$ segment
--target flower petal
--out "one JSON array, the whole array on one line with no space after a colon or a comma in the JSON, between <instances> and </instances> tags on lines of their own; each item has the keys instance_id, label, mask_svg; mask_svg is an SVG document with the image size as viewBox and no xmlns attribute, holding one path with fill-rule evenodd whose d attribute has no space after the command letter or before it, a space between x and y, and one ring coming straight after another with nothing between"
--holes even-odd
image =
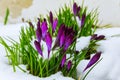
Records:
<instances>
[{"instance_id":1,"label":"flower petal","mask_svg":"<svg viewBox=\"0 0 120 80\"><path fill-rule=\"evenodd\" d=\"M49 57L52 44L52 38L50 34L51 33L47 33L46 38L45 36L46 43L48 50L48 59Z\"/></svg>"},{"instance_id":2,"label":"flower petal","mask_svg":"<svg viewBox=\"0 0 120 80\"><path fill-rule=\"evenodd\" d=\"M52 29L53 32L55 32L58 22L58 21L57 17L53 22Z\"/></svg>"},{"instance_id":3,"label":"flower petal","mask_svg":"<svg viewBox=\"0 0 120 80\"><path fill-rule=\"evenodd\" d=\"M97 34L94 34L92 35L90 40L93 40L97 38Z\"/></svg>"},{"instance_id":4,"label":"flower petal","mask_svg":"<svg viewBox=\"0 0 120 80\"><path fill-rule=\"evenodd\" d=\"M40 27L40 18L38 18L37 27L41 28Z\"/></svg>"},{"instance_id":5,"label":"flower petal","mask_svg":"<svg viewBox=\"0 0 120 80\"><path fill-rule=\"evenodd\" d=\"M67 66L67 70L69 71L71 69L72 65L72 61L70 60L69 59Z\"/></svg>"},{"instance_id":6,"label":"flower petal","mask_svg":"<svg viewBox=\"0 0 120 80\"><path fill-rule=\"evenodd\" d=\"M98 61L101 55L101 52L97 52L91 59L84 70L85 71L93 65Z\"/></svg>"},{"instance_id":7,"label":"flower petal","mask_svg":"<svg viewBox=\"0 0 120 80\"><path fill-rule=\"evenodd\" d=\"M58 31L58 35L57 36L58 40L60 40L60 37L65 29L65 25L63 24L62 23Z\"/></svg>"},{"instance_id":8,"label":"flower petal","mask_svg":"<svg viewBox=\"0 0 120 80\"><path fill-rule=\"evenodd\" d=\"M81 27L84 25L86 16L84 13L82 16L81 23Z\"/></svg>"},{"instance_id":9,"label":"flower petal","mask_svg":"<svg viewBox=\"0 0 120 80\"><path fill-rule=\"evenodd\" d=\"M55 47L60 45L60 38L62 34L65 29L65 25L63 24L61 24L59 29L58 32L57 38L56 38L54 47L55 49Z\"/></svg>"},{"instance_id":10,"label":"flower petal","mask_svg":"<svg viewBox=\"0 0 120 80\"><path fill-rule=\"evenodd\" d=\"M73 34L73 28L71 26L70 28L66 27L65 30L65 35L67 36L71 34L72 32Z\"/></svg>"},{"instance_id":11,"label":"flower petal","mask_svg":"<svg viewBox=\"0 0 120 80\"><path fill-rule=\"evenodd\" d=\"M77 15L77 4L75 2L73 5L73 11L74 15Z\"/></svg>"},{"instance_id":12,"label":"flower petal","mask_svg":"<svg viewBox=\"0 0 120 80\"><path fill-rule=\"evenodd\" d=\"M44 20L42 23L41 27L42 33L42 38L44 39L47 33L48 27L47 26L47 22Z\"/></svg>"},{"instance_id":13,"label":"flower petal","mask_svg":"<svg viewBox=\"0 0 120 80\"><path fill-rule=\"evenodd\" d=\"M71 34L67 36L65 40L64 49L65 52L72 43L74 38L74 36L75 35Z\"/></svg>"},{"instance_id":14,"label":"flower petal","mask_svg":"<svg viewBox=\"0 0 120 80\"><path fill-rule=\"evenodd\" d=\"M49 14L50 20L51 25L53 25L53 15L51 11L50 12Z\"/></svg>"},{"instance_id":15,"label":"flower petal","mask_svg":"<svg viewBox=\"0 0 120 80\"><path fill-rule=\"evenodd\" d=\"M61 63L61 67L63 67L66 61L66 54L65 54L62 59Z\"/></svg>"},{"instance_id":16,"label":"flower petal","mask_svg":"<svg viewBox=\"0 0 120 80\"><path fill-rule=\"evenodd\" d=\"M101 40L105 39L105 36L103 35L101 35L97 37L96 36L95 40Z\"/></svg>"},{"instance_id":17,"label":"flower petal","mask_svg":"<svg viewBox=\"0 0 120 80\"><path fill-rule=\"evenodd\" d=\"M81 8L79 7L81 6L77 7L77 15L79 13Z\"/></svg>"},{"instance_id":18,"label":"flower petal","mask_svg":"<svg viewBox=\"0 0 120 80\"><path fill-rule=\"evenodd\" d=\"M65 33L63 32L60 38L60 47L62 47L65 41Z\"/></svg>"},{"instance_id":19,"label":"flower petal","mask_svg":"<svg viewBox=\"0 0 120 80\"><path fill-rule=\"evenodd\" d=\"M38 52L41 56L43 56L41 47L39 42L35 40L34 43L35 46Z\"/></svg>"},{"instance_id":20,"label":"flower petal","mask_svg":"<svg viewBox=\"0 0 120 80\"><path fill-rule=\"evenodd\" d=\"M42 36L42 32L40 27L37 27L36 34L36 35L38 42L41 42Z\"/></svg>"}]
</instances>

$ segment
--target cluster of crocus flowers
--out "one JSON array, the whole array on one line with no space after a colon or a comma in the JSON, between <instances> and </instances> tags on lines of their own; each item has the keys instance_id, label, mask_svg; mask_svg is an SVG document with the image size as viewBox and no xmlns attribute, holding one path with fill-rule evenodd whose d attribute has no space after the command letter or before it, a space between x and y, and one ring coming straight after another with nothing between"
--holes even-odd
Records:
<instances>
[{"instance_id":1,"label":"cluster of crocus flowers","mask_svg":"<svg viewBox=\"0 0 120 80\"><path fill-rule=\"evenodd\" d=\"M32 24L33 23L28 21L28 23L30 27L25 29L26 30L22 29L21 31L20 38L20 42L17 42L13 43L12 41L13 47L14 48L9 47L8 48L6 44L1 38L1 42L6 48L7 52L11 53L10 54L10 56L15 56L11 58L9 58L13 66L14 69L15 67L15 66L21 63L27 65L27 70L28 70L30 74L41 77L46 77L57 72L58 71L62 71L62 72L64 76L68 76L76 79L77 73L77 67L82 60L88 59L90 60L88 64L85 68L84 71L85 71L96 63L100 59L101 53L102 52L97 52L96 46L97 46L96 42L101 40L105 39L105 36L104 35L100 35L94 34L93 36L94 31L95 31L98 20L97 22L96 17L96 12L93 14L86 11L87 9L88 8L78 6L77 3L74 3L71 10L69 7L65 6L65 8L61 8L58 13L56 18L54 17L52 12L50 11L48 16L45 18L44 19L41 15L41 18L38 18L37 25L37 27ZM77 44L78 43L77 39L78 39L85 36L89 36L92 35L91 39L89 39L88 45L83 48L82 48L79 50L75 49L78 47L76 45L84 46L82 45L84 44ZM32 40L36 40L34 42L34 46L31 44ZM18 53L19 50L19 54L11 54L14 53ZM47 60L46 57L46 53L47 55ZM93 57L91 55L92 53ZM34 48L35 45L35 50Z\"/></svg>"},{"instance_id":2,"label":"cluster of crocus flowers","mask_svg":"<svg viewBox=\"0 0 120 80\"><path fill-rule=\"evenodd\" d=\"M75 38L75 30L74 32L73 27L69 27L64 24L61 24L58 30L58 34L57 34L54 46L54 48L58 47L62 49L63 50L59 53L62 55L64 55L62 59L61 60L61 67L63 67L66 61L66 55L65 53L71 44L74 42ZM48 57L49 59L51 49L52 47L52 34L50 34L48 30L47 21L44 19L42 23L40 25L40 20L38 19L37 27L36 31L36 35L37 41L36 39L34 43L36 48L36 49L41 56L43 56L43 52L41 48L41 40L45 41L48 49ZM55 19L53 21L53 16L51 11L50 13L50 23L52 26L52 33L53 33L55 32L58 21L59 20ZM72 61L68 61L67 68L69 70L70 70L72 63Z\"/></svg>"},{"instance_id":3,"label":"cluster of crocus flowers","mask_svg":"<svg viewBox=\"0 0 120 80\"><path fill-rule=\"evenodd\" d=\"M43 56L42 49L41 49L41 40L45 41L48 49L48 59L50 55L51 47L52 47L52 37L49 31L48 30L47 22L45 18L42 23L40 24L40 19L38 19L38 23L37 23L37 29L36 29L36 38L37 38L37 40L35 40L35 42L34 42L35 46L40 55ZM57 26L57 22L55 21L55 23L52 24L56 24L54 25L55 28ZM55 26L56 25L56 26Z\"/></svg>"},{"instance_id":4,"label":"cluster of crocus flowers","mask_svg":"<svg viewBox=\"0 0 120 80\"><path fill-rule=\"evenodd\" d=\"M42 50L40 46L41 40L45 41L48 48L48 57L50 52L52 45L51 47L52 43L52 35L49 33L46 19L45 18L41 24L40 23L40 19L38 19L37 27L36 32L37 41L36 39L35 44L37 50L40 54L42 57L42 53L39 52L43 52L40 50ZM64 24L61 24L59 29L58 32L56 39L55 44L56 45L61 48L63 48L63 49L65 52L68 48L73 42L75 38L75 32L72 27L68 27ZM53 19L53 15L51 11L50 13L50 23L52 26L52 32L54 33L56 29L56 27L58 23L57 17L56 19ZM39 47L38 45L39 42Z\"/></svg>"},{"instance_id":5,"label":"cluster of crocus flowers","mask_svg":"<svg viewBox=\"0 0 120 80\"><path fill-rule=\"evenodd\" d=\"M55 45L57 45L62 48L63 48L64 51L66 51L71 44L72 44L75 39L75 32L72 27L68 27L64 25L66 24L61 24L61 25L58 31L58 36L57 34Z\"/></svg>"},{"instance_id":6,"label":"cluster of crocus flowers","mask_svg":"<svg viewBox=\"0 0 120 80\"><path fill-rule=\"evenodd\" d=\"M36 48L36 49L41 56L43 56L43 52L41 46L41 40L42 40L46 43L48 51L48 59L50 55L50 51L56 49L54 48L58 47L62 50L60 50L60 54L62 55L61 64L60 62L60 67L64 67L64 65L67 65L67 70L71 70L70 69L72 66L72 62L71 60L67 60L66 56L66 52L69 48L72 43L76 41L77 35L75 34L77 34L75 30L74 32L73 26L71 27L72 26L67 26L63 23L60 25L58 30L54 46L53 45L53 49L52 47L53 39L52 41L53 34L56 30L57 24L58 24L58 20L57 18L53 18L53 14L50 10L49 17L49 23L51 26L52 27L48 27L48 24L46 19L44 19L41 23L39 18L38 20L36 32L36 36L37 40L36 39L34 43ZM75 3L74 2L73 8L73 12L74 16L80 16L78 15L80 11L80 6L79 6ZM96 34L94 34L91 38L91 40L100 40L104 39L105 36L101 35L99 36ZM86 14L83 14L81 18L79 17L81 20L81 27L85 24ZM48 29L48 28L51 28L52 32L52 33L51 35ZM87 68L85 70L89 67L88 65ZM90 53L89 55L91 55ZM93 59L92 60L93 62Z\"/></svg>"},{"instance_id":7,"label":"cluster of crocus flowers","mask_svg":"<svg viewBox=\"0 0 120 80\"><path fill-rule=\"evenodd\" d=\"M65 66L66 60L66 54L64 54L63 58L62 58L60 67L63 68ZM67 70L70 71L70 70L72 66L72 62L73 61L69 60L66 65Z\"/></svg>"},{"instance_id":8,"label":"cluster of crocus flowers","mask_svg":"<svg viewBox=\"0 0 120 80\"><path fill-rule=\"evenodd\" d=\"M42 40L46 43L48 51L48 59L50 55L50 51L53 50L59 50L59 55L60 55L62 56L57 56L55 57L59 58L60 62L59 67L64 68L66 68L69 72L72 67L73 67L74 63L73 63L72 59L69 59L65 56L67 56L67 50L69 50L69 47L75 42L78 37L78 32L77 32L73 29L74 25L68 26L63 23L59 26L58 25L58 20L58 19L53 17L53 14L50 10L49 16L49 20L47 21L45 18L41 23L39 18L38 20L36 32L36 36L37 40L36 39L34 43L36 48L36 49L41 56L43 56L43 52L41 46L41 40ZM78 17L80 20L80 26L83 27L85 23L86 17L86 13L83 13L81 17L79 14L81 10L80 6L78 6L75 2L73 5L73 15L74 17ZM90 58L91 52L90 54L86 54L89 55L88 59L89 57L90 61L86 67L85 67L84 71L85 71L90 67L96 63L99 59L101 55L101 52L97 52L91 59ZM101 40L105 38L105 36L104 35L100 35L94 34L93 36L92 34L91 41L96 40ZM53 39L52 41L53 35L55 32L56 31L57 31L55 42L52 48ZM52 28L49 30L52 30L52 33L49 32L48 28ZM48 22L51 26L48 27ZM60 27L58 29L57 26ZM60 49L55 49L58 48ZM57 30L55 29L57 28L57 29ZM77 53L79 53L78 51Z\"/></svg>"},{"instance_id":9,"label":"cluster of crocus flowers","mask_svg":"<svg viewBox=\"0 0 120 80\"><path fill-rule=\"evenodd\" d=\"M63 55L63 57L61 61L61 67L63 67L66 61L66 54L65 53L71 44L74 42L75 38L75 32L72 27L68 27L64 24L61 24L59 29L58 32L57 36L56 37L54 48L57 47L61 48L63 50L59 53L62 55ZM72 61L68 61L67 68L69 71L72 65Z\"/></svg>"}]
</instances>

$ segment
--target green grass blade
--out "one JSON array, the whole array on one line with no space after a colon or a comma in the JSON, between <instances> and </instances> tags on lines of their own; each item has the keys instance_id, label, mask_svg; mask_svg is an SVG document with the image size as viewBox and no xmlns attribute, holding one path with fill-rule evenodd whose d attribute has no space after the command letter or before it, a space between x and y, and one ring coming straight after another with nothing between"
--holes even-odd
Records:
<instances>
[{"instance_id":1,"label":"green grass blade","mask_svg":"<svg viewBox=\"0 0 120 80\"><path fill-rule=\"evenodd\" d=\"M6 25L8 21L8 18L10 13L8 7L6 10L6 14L4 20L4 25Z\"/></svg>"}]
</instances>

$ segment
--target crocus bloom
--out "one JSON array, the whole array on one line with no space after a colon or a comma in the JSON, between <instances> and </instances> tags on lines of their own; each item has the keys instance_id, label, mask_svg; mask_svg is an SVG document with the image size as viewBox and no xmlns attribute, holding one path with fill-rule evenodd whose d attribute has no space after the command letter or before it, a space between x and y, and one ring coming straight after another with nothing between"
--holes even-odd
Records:
<instances>
[{"instance_id":1,"label":"crocus bloom","mask_svg":"<svg viewBox=\"0 0 120 80\"><path fill-rule=\"evenodd\" d=\"M97 34L94 34L92 35L90 40L93 40L97 38Z\"/></svg>"},{"instance_id":2,"label":"crocus bloom","mask_svg":"<svg viewBox=\"0 0 120 80\"><path fill-rule=\"evenodd\" d=\"M60 38L62 34L65 29L65 25L63 24L62 23L58 31L57 39L60 40Z\"/></svg>"},{"instance_id":3,"label":"crocus bloom","mask_svg":"<svg viewBox=\"0 0 120 80\"><path fill-rule=\"evenodd\" d=\"M66 61L66 54L65 54L62 59L61 63L61 67L63 67Z\"/></svg>"},{"instance_id":4,"label":"crocus bloom","mask_svg":"<svg viewBox=\"0 0 120 80\"><path fill-rule=\"evenodd\" d=\"M38 26L36 31L36 35L38 42L41 42L42 36L42 32L40 27Z\"/></svg>"},{"instance_id":5,"label":"crocus bloom","mask_svg":"<svg viewBox=\"0 0 120 80\"><path fill-rule=\"evenodd\" d=\"M79 13L80 9L80 5L77 9L77 13Z\"/></svg>"},{"instance_id":6,"label":"crocus bloom","mask_svg":"<svg viewBox=\"0 0 120 80\"><path fill-rule=\"evenodd\" d=\"M102 40L106 37L103 35L101 35L96 38L94 39L97 40Z\"/></svg>"},{"instance_id":7,"label":"crocus bloom","mask_svg":"<svg viewBox=\"0 0 120 80\"><path fill-rule=\"evenodd\" d=\"M35 46L38 52L41 56L43 56L41 46L39 42L35 40L34 43Z\"/></svg>"},{"instance_id":8,"label":"crocus bloom","mask_svg":"<svg viewBox=\"0 0 120 80\"><path fill-rule=\"evenodd\" d=\"M70 28L66 27L65 30L66 37L67 36L73 34L74 34L73 28L71 26Z\"/></svg>"},{"instance_id":9,"label":"crocus bloom","mask_svg":"<svg viewBox=\"0 0 120 80\"><path fill-rule=\"evenodd\" d=\"M40 27L40 18L38 18L37 27Z\"/></svg>"},{"instance_id":10,"label":"crocus bloom","mask_svg":"<svg viewBox=\"0 0 120 80\"><path fill-rule=\"evenodd\" d=\"M65 29L65 25L63 24L61 24L59 30L58 29L58 33L55 43L55 45L61 45L59 44L60 38L62 34Z\"/></svg>"},{"instance_id":11,"label":"crocus bloom","mask_svg":"<svg viewBox=\"0 0 120 80\"><path fill-rule=\"evenodd\" d=\"M101 55L101 52L97 52L91 59L84 70L85 71L93 65L98 61Z\"/></svg>"},{"instance_id":12,"label":"crocus bloom","mask_svg":"<svg viewBox=\"0 0 120 80\"><path fill-rule=\"evenodd\" d=\"M47 32L45 39L48 50L48 59L49 57L52 44L52 38L50 34L50 33Z\"/></svg>"},{"instance_id":13,"label":"crocus bloom","mask_svg":"<svg viewBox=\"0 0 120 80\"><path fill-rule=\"evenodd\" d=\"M50 12L49 14L50 18L50 22L53 26L53 15L51 11Z\"/></svg>"},{"instance_id":14,"label":"crocus bloom","mask_svg":"<svg viewBox=\"0 0 120 80\"><path fill-rule=\"evenodd\" d=\"M50 22L52 26L52 32L54 33L56 29L56 27L58 23L58 19L56 18L57 19L53 20L53 15L51 11L50 11L49 15L50 19Z\"/></svg>"},{"instance_id":15,"label":"crocus bloom","mask_svg":"<svg viewBox=\"0 0 120 80\"><path fill-rule=\"evenodd\" d=\"M53 49L57 48L56 47L60 46L60 39L62 34L65 29L65 25L63 24L61 24L59 29L58 32L55 42L55 46L54 44Z\"/></svg>"},{"instance_id":16,"label":"crocus bloom","mask_svg":"<svg viewBox=\"0 0 120 80\"><path fill-rule=\"evenodd\" d=\"M75 2L73 5L73 12L75 16L77 13L77 4Z\"/></svg>"},{"instance_id":17,"label":"crocus bloom","mask_svg":"<svg viewBox=\"0 0 120 80\"><path fill-rule=\"evenodd\" d=\"M46 20L45 19L42 23L41 27L42 33L42 38L44 39L47 33L47 31L48 29Z\"/></svg>"},{"instance_id":18,"label":"crocus bloom","mask_svg":"<svg viewBox=\"0 0 120 80\"><path fill-rule=\"evenodd\" d=\"M53 22L52 29L53 32L55 32L58 22L58 21L57 17Z\"/></svg>"},{"instance_id":19,"label":"crocus bloom","mask_svg":"<svg viewBox=\"0 0 120 80\"><path fill-rule=\"evenodd\" d=\"M79 13L80 9L80 5L78 8L78 6L75 2L73 5L73 12L75 16Z\"/></svg>"},{"instance_id":20,"label":"crocus bloom","mask_svg":"<svg viewBox=\"0 0 120 80\"><path fill-rule=\"evenodd\" d=\"M64 44L65 40L65 33L63 32L60 38L60 46L61 48Z\"/></svg>"},{"instance_id":21,"label":"crocus bloom","mask_svg":"<svg viewBox=\"0 0 120 80\"><path fill-rule=\"evenodd\" d=\"M72 61L70 60L69 59L67 66L67 70L69 71L71 69L72 65Z\"/></svg>"},{"instance_id":22,"label":"crocus bloom","mask_svg":"<svg viewBox=\"0 0 120 80\"><path fill-rule=\"evenodd\" d=\"M74 39L74 34L71 33L71 34L66 37L64 45L64 50L65 52L72 43Z\"/></svg>"},{"instance_id":23,"label":"crocus bloom","mask_svg":"<svg viewBox=\"0 0 120 80\"><path fill-rule=\"evenodd\" d=\"M84 13L82 16L81 22L81 26L83 26L85 22L86 15Z\"/></svg>"},{"instance_id":24,"label":"crocus bloom","mask_svg":"<svg viewBox=\"0 0 120 80\"><path fill-rule=\"evenodd\" d=\"M63 48L65 52L72 43L74 41L75 33L73 29L74 28L69 28L64 25L65 24L62 24L59 29L58 32L57 39L56 37L55 47L58 46L63 47Z\"/></svg>"},{"instance_id":25,"label":"crocus bloom","mask_svg":"<svg viewBox=\"0 0 120 80\"><path fill-rule=\"evenodd\" d=\"M91 40L102 40L106 38L104 37L106 36L102 35L97 36L97 34L94 34L91 38Z\"/></svg>"}]
</instances>

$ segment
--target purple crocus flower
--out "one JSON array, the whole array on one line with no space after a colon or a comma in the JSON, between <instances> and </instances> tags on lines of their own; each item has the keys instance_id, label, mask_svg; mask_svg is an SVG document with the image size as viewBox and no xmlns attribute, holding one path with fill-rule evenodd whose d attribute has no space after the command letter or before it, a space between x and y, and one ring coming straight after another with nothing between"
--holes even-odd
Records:
<instances>
[{"instance_id":1,"label":"purple crocus flower","mask_svg":"<svg viewBox=\"0 0 120 80\"><path fill-rule=\"evenodd\" d=\"M97 36L97 34L93 34L95 35L92 35L91 40L102 40L106 38L104 37L106 36L102 35Z\"/></svg>"},{"instance_id":2,"label":"purple crocus flower","mask_svg":"<svg viewBox=\"0 0 120 80\"><path fill-rule=\"evenodd\" d=\"M84 25L86 16L84 13L82 16L81 23L81 27Z\"/></svg>"},{"instance_id":3,"label":"purple crocus flower","mask_svg":"<svg viewBox=\"0 0 120 80\"><path fill-rule=\"evenodd\" d=\"M65 30L65 35L67 36L71 34L74 34L73 28L71 26L70 28L66 27Z\"/></svg>"},{"instance_id":4,"label":"purple crocus flower","mask_svg":"<svg viewBox=\"0 0 120 80\"><path fill-rule=\"evenodd\" d=\"M78 14L81 8L79 7L81 6L77 7L77 14Z\"/></svg>"},{"instance_id":5,"label":"purple crocus flower","mask_svg":"<svg viewBox=\"0 0 120 80\"><path fill-rule=\"evenodd\" d=\"M67 70L69 71L71 69L72 65L72 61L70 60L69 59L67 66Z\"/></svg>"},{"instance_id":6,"label":"purple crocus flower","mask_svg":"<svg viewBox=\"0 0 120 80\"><path fill-rule=\"evenodd\" d=\"M38 42L41 42L42 36L42 32L40 27L38 26L36 31L36 35Z\"/></svg>"},{"instance_id":7,"label":"purple crocus flower","mask_svg":"<svg viewBox=\"0 0 120 80\"><path fill-rule=\"evenodd\" d=\"M50 18L50 22L53 26L53 15L51 11L50 12L49 14Z\"/></svg>"},{"instance_id":8,"label":"purple crocus flower","mask_svg":"<svg viewBox=\"0 0 120 80\"><path fill-rule=\"evenodd\" d=\"M97 38L97 34L94 34L92 35L90 40L93 40Z\"/></svg>"},{"instance_id":9,"label":"purple crocus flower","mask_svg":"<svg viewBox=\"0 0 120 80\"><path fill-rule=\"evenodd\" d=\"M60 40L60 38L62 34L65 29L65 25L63 24L61 24L59 30L58 31L57 40Z\"/></svg>"},{"instance_id":10,"label":"purple crocus flower","mask_svg":"<svg viewBox=\"0 0 120 80\"><path fill-rule=\"evenodd\" d=\"M48 29L46 20L44 20L41 25L42 37L44 39L47 33L47 31Z\"/></svg>"},{"instance_id":11,"label":"purple crocus flower","mask_svg":"<svg viewBox=\"0 0 120 80\"><path fill-rule=\"evenodd\" d=\"M85 71L93 65L98 61L101 55L101 52L97 52L91 59L84 70Z\"/></svg>"},{"instance_id":12,"label":"purple crocus flower","mask_svg":"<svg viewBox=\"0 0 120 80\"><path fill-rule=\"evenodd\" d=\"M66 54L65 54L62 59L61 63L61 67L63 67L66 61Z\"/></svg>"},{"instance_id":13,"label":"purple crocus flower","mask_svg":"<svg viewBox=\"0 0 120 80\"><path fill-rule=\"evenodd\" d=\"M38 18L37 27L40 27L40 18Z\"/></svg>"},{"instance_id":14,"label":"purple crocus flower","mask_svg":"<svg viewBox=\"0 0 120 80\"><path fill-rule=\"evenodd\" d=\"M60 38L60 46L61 48L64 44L65 40L65 33L63 32Z\"/></svg>"},{"instance_id":15,"label":"purple crocus flower","mask_svg":"<svg viewBox=\"0 0 120 80\"><path fill-rule=\"evenodd\" d=\"M74 35L71 33L70 35L66 36L64 47L64 50L65 52L72 43L74 38Z\"/></svg>"},{"instance_id":16,"label":"purple crocus flower","mask_svg":"<svg viewBox=\"0 0 120 80\"><path fill-rule=\"evenodd\" d=\"M74 28L69 28L67 27L63 24L62 24L59 29L58 32L58 34L55 42L55 46L52 48L55 48L57 46L63 47L64 51L66 51L70 45L71 45L74 39L75 34L74 36L75 33L73 29Z\"/></svg>"},{"instance_id":17,"label":"purple crocus flower","mask_svg":"<svg viewBox=\"0 0 120 80\"><path fill-rule=\"evenodd\" d=\"M47 32L46 37L45 36L46 43L48 50L48 59L49 57L52 44L52 38L50 34L50 33Z\"/></svg>"},{"instance_id":18,"label":"purple crocus flower","mask_svg":"<svg viewBox=\"0 0 120 80\"><path fill-rule=\"evenodd\" d=\"M40 43L39 42L35 40L34 43L35 46L38 52L42 57L43 55Z\"/></svg>"},{"instance_id":19,"label":"purple crocus flower","mask_svg":"<svg viewBox=\"0 0 120 80\"><path fill-rule=\"evenodd\" d=\"M58 32L55 42L55 46L54 44L53 49L54 49L59 46L60 46L60 40L61 36L65 29L65 25L63 24L61 24L59 29Z\"/></svg>"},{"instance_id":20,"label":"purple crocus flower","mask_svg":"<svg viewBox=\"0 0 120 80\"><path fill-rule=\"evenodd\" d=\"M56 29L56 27L58 23L58 19L56 18L57 19L53 20L53 15L51 11L50 11L49 15L50 19L50 22L52 26L52 32L54 33Z\"/></svg>"},{"instance_id":21,"label":"purple crocus flower","mask_svg":"<svg viewBox=\"0 0 120 80\"><path fill-rule=\"evenodd\" d=\"M57 17L53 22L52 29L53 32L55 32L58 22L58 21Z\"/></svg>"},{"instance_id":22,"label":"purple crocus flower","mask_svg":"<svg viewBox=\"0 0 120 80\"><path fill-rule=\"evenodd\" d=\"M61 24L59 30L58 29L58 33L55 43L55 45L60 45L60 43L59 42L62 34L65 29L65 25L63 24Z\"/></svg>"},{"instance_id":23,"label":"purple crocus flower","mask_svg":"<svg viewBox=\"0 0 120 80\"><path fill-rule=\"evenodd\" d=\"M103 35L101 35L97 37L96 36L95 40L102 40L106 37Z\"/></svg>"},{"instance_id":24,"label":"purple crocus flower","mask_svg":"<svg viewBox=\"0 0 120 80\"><path fill-rule=\"evenodd\" d=\"M75 2L73 5L73 12L75 16L77 13L77 4Z\"/></svg>"},{"instance_id":25,"label":"purple crocus flower","mask_svg":"<svg viewBox=\"0 0 120 80\"><path fill-rule=\"evenodd\" d=\"M78 8L78 6L75 2L73 5L73 12L75 16L79 13L80 9L80 5Z\"/></svg>"}]
</instances>

